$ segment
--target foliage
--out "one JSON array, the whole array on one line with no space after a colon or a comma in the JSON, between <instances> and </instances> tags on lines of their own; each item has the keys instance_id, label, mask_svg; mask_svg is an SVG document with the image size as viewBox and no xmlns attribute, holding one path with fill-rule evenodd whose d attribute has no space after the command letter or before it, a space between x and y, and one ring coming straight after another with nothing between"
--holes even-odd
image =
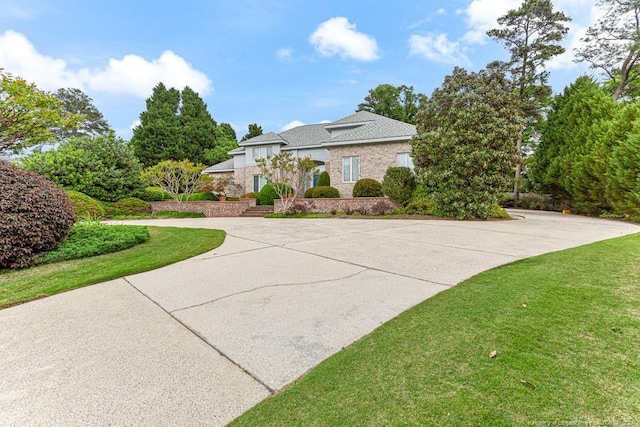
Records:
<instances>
[{"instance_id":1,"label":"foliage","mask_svg":"<svg viewBox=\"0 0 640 427\"><path fill-rule=\"evenodd\" d=\"M369 90L369 94L365 97L364 102L359 104L357 111L366 111L411 124L415 124L416 115L420 106L428 98L423 94L414 92L413 86L402 85L397 87L389 84L380 84L376 88Z\"/></svg>"},{"instance_id":2,"label":"foliage","mask_svg":"<svg viewBox=\"0 0 640 427\"><path fill-rule=\"evenodd\" d=\"M187 199L185 194L181 195L181 200L186 201L213 201L218 200L218 197L214 194L210 192L198 192L191 194Z\"/></svg>"},{"instance_id":3,"label":"foliage","mask_svg":"<svg viewBox=\"0 0 640 427\"><path fill-rule=\"evenodd\" d=\"M233 183L233 178L229 176L216 176L212 177L213 181L212 185L212 189L213 193L219 197L222 196L226 197L227 193L230 191L230 187Z\"/></svg>"},{"instance_id":4,"label":"foliage","mask_svg":"<svg viewBox=\"0 0 640 427\"><path fill-rule=\"evenodd\" d=\"M622 135L616 146L612 148L606 172L606 195L612 206L618 212L635 218L640 217L640 102L636 101L632 104L626 106L626 110L621 116L622 123L631 123L633 127L626 135Z\"/></svg>"},{"instance_id":5,"label":"foliage","mask_svg":"<svg viewBox=\"0 0 640 427\"><path fill-rule=\"evenodd\" d=\"M147 227L120 225L106 225L99 222L79 222L72 227L68 236L57 249L37 259L36 264L48 264L68 260L85 258L119 251L130 248L138 244L146 242L149 238Z\"/></svg>"},{"instance_id":6,"label":"foliage","mask_svg":"<svg viewBox=\"0 0 640 427\"><path fill-rule=\"evenodd\" d=\"M352 197L383 197L382 187L381 183L374 179L368 178L362 178L357 181L354 186L352 193Z\"/></svg>"},{"instance_id":7,"label":"foliage","mask_svg":"<svg viewBox=\"0 0 640 427\"><path fill-rule=\"evenodd\" d=\"M554 424L559 420L610 420L614 423L631 424L640 417L637 388L638 353L636 336L640 335L637 303L639 298L637 257L640 252L640 235L634 235L528 259L482 273L415 306L326 360L289 386L260 403L231 423L231 427L255 425L265 426L308 425L515 426ZM497 350L497 357L489 358L491 350Z\"/></svg>"},{"instance_id":8,"label":"foliage","mask_svg":"<svg viewBox=\"0 0 640 427\"><path fill-rule=\"evenodd\" d=\"M416 188L416 183L415 176L411 169L407 167L391 167L386 172L382 182L382 192L390 199L403 206L407 205L411 199Z\"/></svg>"},{"instance_id":9,"label":"foliage","mask_svg":"<svg viewBox=\"0 0 640 427\"><path fill-rule=\"evenodd\" d=\"M497 20L501 28L491 30L486 33L495 40L503 44L509 49L511 56L510 61L503 66L510 72L515 90L521 103L521 107L526 121L526 127L514 135L517 139L517 153L519 157L516 164L514 187L514 203L518 204L520 180L522 168L523 142L524 135L533 133L532 125L539 121L542 115L542 110L551 94L551 88L548 84L548 72L545 68L545 63L554 57L564 53L565 49L560 43L567 33L569 28L564 24L571 20L564 13L554 11L551 0L525 0L518 10L511 10Z\"/></svg>"},{"instance_id":10,"label":"foliage","mask_svg":"<svg viewBox=\"0 0 640 427\"><path fill-rule=\"evenodd\" d=\"M2 191L2 198L0 202L0 268L19 268L29 266L36 257L53 249L65 238L75 220L73 208L64 190L56 188L54 184L43 177L34 173L23 170L4 161L0 161L0 187Z\"/></svg>"},{"instance_id":11,"label":"foliage","mask_svg":"<svg viewBox=\"0 0 640 427\"><path fill-rule=\"evenodd\" d=\"M304 198L339 198L340 196L339 192L336 188L329 186L317 186L308 189L305 193Z\"/></svg>"},{"instance_id":12,"label":"foliage","mask_svg":"<svg viewBox=\"0 0 640 427\"><path fill-rule=\"evenodd\" d=\"M168 89L162 82L154 87L152 95L146 102L146 110L140 114L140 124L134 128L131 144L136 155L146 168L166 160L174 160L178 161L187 159L195 163L217 163L228 158L228 151L236 147L235 134L228 124L219 127L207 110L207 106L197 93L187 86L182 92L174 88Z\"/></svg>"},{"instance_id":13,"label":"foliage","mask_svg":"<svg viewBox=\"0 0 640 427\"><path fill-rule=\"evenodd\" d=\"M319 174L317 182L317 186L330 186L330 176L328 172L327 171L323 171Z\"/></svg>"},{"instance_id":14,"label":"foliage","mask_svg":"<svg viewBox=\"0 0 640 427\"><path fill-rule=\"evenodd\" d=\"M241 141L245 141L247 140L263 134L263 130L261 126L260 127L257 123L253 123L248 125L248 132L242 137Z\"/></svg>"},{"instance_id":15,"label":"foliage","mask_svg":"<svg viewBox=\"0 0 640 427\"><path fill-rule=\"evenodd\" d=\"M637 46L640 41L640 0L600 0L598 6L605 11L604 15L592 26L586 32L585 37L581 38L582 45L576 51L576 61L589 63L590 68L602 71L615 87L613 98L617 100L626 95L629 87L635 88L638 80L638 62L640 58L640 51Z\"/></svg>"},{"instance_id":16,"label":"foliage","mask_svg":"<svg viewBox=\"0 0 640 427\"><path fill-rule=\"evenodd\" d=\"M211 182L211 178L201 173L205 166L200 164L194 164L188 160L177 161L173 160L167 160L146 168L142 173L142 178L149 181L151 185L162 189L173 196L174 199L180 202L180 194L185 194L187 198L192 194L201 190L203 186Z\"/></svg>"},{"instance_id":17,"label":"foliage","mask_svg":"<svg viewBox=\"0 0 640 427\"><path fill-rule=\"evenodd\" d=\"M140 177L141 166L128 144L123 139L116 137L113 131L107 135L92 137L84 136L63 141L57 148L44 152L33 152L19 161L24 168L38 173L66 188L81 192L97 199L107 201L115 201L125 197L142 195L146 184Z\"/></svg>"},{"instance_id":18,"label":"foliage","mask_svg":"<svg viewBox=\"0 0 640 427\"><path fill-rule=\"evenodd\" d=\"M58 129L57 132L59 141L67 139L71 137L107 135L110 130L108 123L101 113L93 104L93 100L78 88L59 88L54 95L59 102L62 116L76 116L80 118L76 126L70 129Z\"/></svg>"},{"instance_id":19,"label":"foliage","mask_svg":"<svg viewBox=\"0 0 640 427\"><path fill-rule=\"evenodd\" d=\"M83 220L98 220L105 217L105 210L99 202L93 198L83 193L72 190L67 190L67 194L73 207L76 218Z\"/></svg>"},{"instance_id":20,"label":"foliage","mask_svg":"<svg viewBox=\"0 0 640 427\"><path fill-rule=\"evenodd\" d=\"M286 194L290 194L291 189L284 186L275 184L275 186L279 188L279 192L270 184L265 184L262 188L259 193L258 199L260 205L274 205L274 200L281 198L279 193Z\"/></svg>"},{"instance_id":21,"label":"foliage","mask_svg":"<svg viewBox=\"0 0 640 427\"><path fill-rule=\"evenodd\" d=\"M561 94L556 96L541 135L541 140L537 149L531 175L536 185L546 192L551 192L556 198L565 194L571 199L571 203L578 211L592 213L607 208L609 204L606 199L606 182L605 175L608 168L608 157L618 138L624 138L624 129L614 125L613 121L619 111L619 105L589 77L580 77Z\"/></svg>"},{"instance_id":22,"label":"foliage","mask_svg":"<svg viewBox=\"0 0 640 427\"><path fill-rule=\"evenodd\" d=\"M143 194L141 198L146 201L161 201L167 199L173 199L173 196L161 188L157 187L146 187Z\"/></svg>"},{"instance_id":23,"label":"foliage","mask_svg":"<svg viewBox=\"0 0 640 427\"><path fill-rule=\"evenodd\" d=\"M64 115L61 110L60 104L54 96L37 88L34 84L29 84L24 80L6 73L0 68L0 154L11 153L18 153L23 149L55 140L55 129L71 129L76 126L79 117L75 115Z\"/></svg>"},{"instance_id":24,"label":"foliage","mask_svg":"<svg viewBox=\"0 0 640 427\"><path fill-rule=\"evenodd\" d=\"M106 209L106 213L107 217L112 218L116 216L131 215L138 213L151 213L151 207L150 203L137 198L132 197L123 199L122 199L112 204Z\"/></svg>"},{"instance_id":25,"label":"foliage","mask_svg":"<svg viewBox=\"0 0 640 427\"><path fill-rule=\"evenodd\" d=\"M309 157L301 158L293 156L290 151L283 151L279 153L256 159L256 164L262 176L264 176L267 182L282 200L282 212L287 212L293 203L298 194L303 191L305 183L308 182L315 171L316 163ZM261 204L266 204L260 197Z\"/></svg>"},{"instance_id":26,"label":"foliage","mask_svg":"<svg viewBox=\"0 0 640 427\"><path fill-rule=\"evenodd\" d=\"M242 198L248 198L259 199L259 194L259 192L248 192L243 195ZM259 202L259 200L258 199L258 204Z\"/></svg>"},{"instance_id":27,"label":"foliage","mask_svg":"<svg viewBox=\"0 0 640 427\"><path fill-rule=\"evenodd\" d=\"M434 203L430 200L428 196L424 195L414 194L414 195L407 205L402 209L402 212L407 214L428 215L435 215L435 208Z\"/></svg>"},{"instance_id":28,"label":"foliage","mask_svg":"<svg viewBox=\"0 0 640 427\"><path fill-rule=\"evenodd\" d=\"M148 227L150 237L148 242L120 252L82 259L38 266L26 270L8 271L0 271L0 308L87 285L103 282L125 276L139 273L168 265L201 254L217 247L224 241L225 231L208 229L163 227Z\"/></svg>"},{"instance_id":29,"label":"foliage","mask_svg":"<svg viewBox=\"0 0 640 427\"><path fill-rule=\"evenodd\" d=\"M452 75L445 78L442 88L435 90L418 115L417 134L412 138L413 156L420 182L429 190L431 200L438 211L447 216L454 216L461 219L476 217L483 218L490 216L492 207L509 181L508 175L517 156L512 137L518 134L522 124L519 98L511 91L511 86L502 73L485 71L470 73L456 66Z\"/></svg>"}]
</instances>

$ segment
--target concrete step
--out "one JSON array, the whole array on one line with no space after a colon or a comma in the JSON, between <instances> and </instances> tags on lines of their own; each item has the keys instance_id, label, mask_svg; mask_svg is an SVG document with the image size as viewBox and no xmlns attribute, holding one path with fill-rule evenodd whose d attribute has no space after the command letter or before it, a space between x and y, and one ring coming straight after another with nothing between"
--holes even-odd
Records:
<instances>
[{"instance_id":1,"label":"concrete step","mask_svg":"<svg viewBox=\"0 0 640 427\"><path fill-rule=\"evenodd\" d=\"M267 214L275 212L274 211L273 206L255 206L257 207L252 207L248 209L243 213L239 216L242 217L263 217Z\"/></svg>"}]
</instances>

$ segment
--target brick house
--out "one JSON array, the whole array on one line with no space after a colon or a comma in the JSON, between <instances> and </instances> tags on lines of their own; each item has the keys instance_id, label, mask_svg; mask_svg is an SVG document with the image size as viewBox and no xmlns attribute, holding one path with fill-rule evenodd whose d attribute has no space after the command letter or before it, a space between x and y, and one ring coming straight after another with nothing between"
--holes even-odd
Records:
<instances>
[{"instance_id":1,"label":"brick house","mask_svg":"<svg viewBox=\"0 0 640 427\"><path fill-rule=\"evenodd\" d=\"M290 150L295 157L310 157L317 163L319 172L326 170L330 176L332 186L339 190L341 197L351 197L354 184L359 179L369 177L381 182L387 169L393 166L404 166L413 167L410 155L411 149L409 141L416 132L416 126L365 111L361 111L333 122L299 126L280 133L270 132L239 143L239 147L229 152L234 158L207 168L203 172L215 177L233 177L236 196L245 192L258 191L266 184L259 172L254 159ZM308 183L307 188L315 185L316 175L313 181Z\"/></svg>"}]
</instances>

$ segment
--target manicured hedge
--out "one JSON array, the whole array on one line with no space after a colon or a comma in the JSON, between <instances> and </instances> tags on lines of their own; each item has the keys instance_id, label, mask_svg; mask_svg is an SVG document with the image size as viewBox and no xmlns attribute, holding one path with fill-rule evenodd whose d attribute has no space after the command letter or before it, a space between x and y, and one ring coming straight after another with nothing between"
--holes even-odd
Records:
<instances>
[{"instance_id":1,"label":"manicured hedge","mask_svg":"<svg viewBox=\"0 0 640 427\"><path fill-rule=\"evenodd\" d=\"M355 197L382 197L383 195L381 183L373 179L369 178L365 178L358 180L354 186L352 195Z\"/></svg>"}]
</instances>

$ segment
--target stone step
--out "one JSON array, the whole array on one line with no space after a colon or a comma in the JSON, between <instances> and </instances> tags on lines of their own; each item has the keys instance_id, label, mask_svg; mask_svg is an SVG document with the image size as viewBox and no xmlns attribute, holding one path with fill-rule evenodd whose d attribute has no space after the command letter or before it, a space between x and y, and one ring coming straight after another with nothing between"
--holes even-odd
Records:
<instances>
[{"instance_id":1,"label":"stone step","mask_svg":"<svg viewBox=\"0 0 640 427\"><path fill-rule=\"evenodd\" d=\"M252 207L248 209L243 213L239 216L242 217L263 217L267 214L275 212L274 211L273 206L255 206L257 207Z\"/></svg>"}]
</instances>

